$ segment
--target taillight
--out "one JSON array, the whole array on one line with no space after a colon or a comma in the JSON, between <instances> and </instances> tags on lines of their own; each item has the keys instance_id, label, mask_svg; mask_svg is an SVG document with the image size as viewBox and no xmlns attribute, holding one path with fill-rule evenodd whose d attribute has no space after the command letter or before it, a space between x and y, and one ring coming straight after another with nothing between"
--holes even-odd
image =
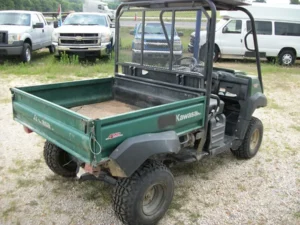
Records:
<instances>
[{"instance_id":1,"label":"taillight","mask_svg":"<svg viewBox=\"0 0 300 225\"><path fill-rule=\"evenodd\" d=\"M28 134L34 132L32 130L25 126L23 127L25 132L28 133Z\"/></svg>"}]
</instances>

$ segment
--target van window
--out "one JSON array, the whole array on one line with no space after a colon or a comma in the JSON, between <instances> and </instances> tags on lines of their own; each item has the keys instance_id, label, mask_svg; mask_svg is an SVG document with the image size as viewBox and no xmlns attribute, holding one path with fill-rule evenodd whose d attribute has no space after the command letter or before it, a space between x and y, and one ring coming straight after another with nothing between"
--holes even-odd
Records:
<instances>
[{"instance_id":1,"label":"van window","mask_svg":"<svg viewBox=\"0 0 300 225\"><path fill-rule=\"evenodd\" d=\"M300 36L300 24L291 23L275 22L275 35L279 35L294 36Z\"/></svg>"},{"instance_id":2,"label":"van window","mask_svg":"<svg viewBox=\"0 0 300 225\"><path fill-rule=\"evenodd\" d=\"M224 27L223 32L224 33L234 33L238 34L241 33L242 27L242 21L240 20L232 20Z\"/></svg>"},{"instance_id":3,"label":"van window","mask_svg":"<svg viewBox=\"0 0 300 225\"><path fill-rule=\"evenodd\" d=\"M255 21L255 25L257 34L260 35L272 35L272 22L262 21ZM247 33L252 28L251 23L250 21L247 21Z\"/></svg>"}]
</instances>

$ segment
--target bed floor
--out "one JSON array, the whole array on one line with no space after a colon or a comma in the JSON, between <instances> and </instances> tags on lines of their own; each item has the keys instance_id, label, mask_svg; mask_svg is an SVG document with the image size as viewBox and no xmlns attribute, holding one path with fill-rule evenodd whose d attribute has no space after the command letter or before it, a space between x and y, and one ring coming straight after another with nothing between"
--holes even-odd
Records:
<instances>
[{"instance_id":1,"label":"bed floor","mask_svg":"<svg viewBox=\"0 0 300 225\"><path fill-rule=\"evenodd\" d=\"M83 115L92 119L102 118L109 117L137 110L139 109L138 107L114 100L109 100L111 101L106 101L104 102L87 105L80 106L71 108L71 110Z\"/></svg>"}]
</instances>

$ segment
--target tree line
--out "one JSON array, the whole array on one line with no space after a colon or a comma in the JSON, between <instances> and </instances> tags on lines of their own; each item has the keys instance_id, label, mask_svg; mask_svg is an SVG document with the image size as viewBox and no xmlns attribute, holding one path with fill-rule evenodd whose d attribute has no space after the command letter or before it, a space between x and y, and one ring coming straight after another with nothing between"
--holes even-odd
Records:
<instances>
[{"instance_id":1,"label":"tree line","mask_svg":"<svg viewBox=\"0 0 300 225\"><path fill-rule=\"evenodd\" d=\"M74 10L75 11L82 11L82 8L83 0L0 0L0 10L29 10L33 11L50 12L57 12L60 3L62 6L62 12Z\"/></svg>"}]
</instances>

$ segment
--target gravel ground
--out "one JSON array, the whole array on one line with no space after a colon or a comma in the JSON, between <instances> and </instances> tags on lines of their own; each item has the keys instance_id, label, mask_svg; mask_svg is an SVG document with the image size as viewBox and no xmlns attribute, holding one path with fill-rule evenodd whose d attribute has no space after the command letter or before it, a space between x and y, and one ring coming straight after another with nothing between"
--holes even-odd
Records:
<instances>
[{"instance_id":1,"label":"gravel ground","mask_svg":"<svg viewBox=\"0 0 300 225\"><path fill-rule=\"evenodd\" d=\"M300 77L292 74L289 80L285 79L284 85L276 76L269 75L265 78L266 92L269 99L269 107L260 110L255 114L264 122L265 132L262 146L256 157L247 161L235 159L229 151L214 158L207 158L200 162L172 169L175 175L176 190L174 199L169 210L160 225L171 224L278 224L287 225L300 224L300 125L300 109L298 93L300 86ZM0 224L120 224L113 212L110 201L111 186L102 183L94 182L79 183L55 176L45 165L42 155L44 140L34 133L29 135L24 132L21 125L12 120L12 111L7 88L11 86L33 84L38 82L12 77L8 80L0 79L0 216Z\"/></svg>"}]
</instances>

